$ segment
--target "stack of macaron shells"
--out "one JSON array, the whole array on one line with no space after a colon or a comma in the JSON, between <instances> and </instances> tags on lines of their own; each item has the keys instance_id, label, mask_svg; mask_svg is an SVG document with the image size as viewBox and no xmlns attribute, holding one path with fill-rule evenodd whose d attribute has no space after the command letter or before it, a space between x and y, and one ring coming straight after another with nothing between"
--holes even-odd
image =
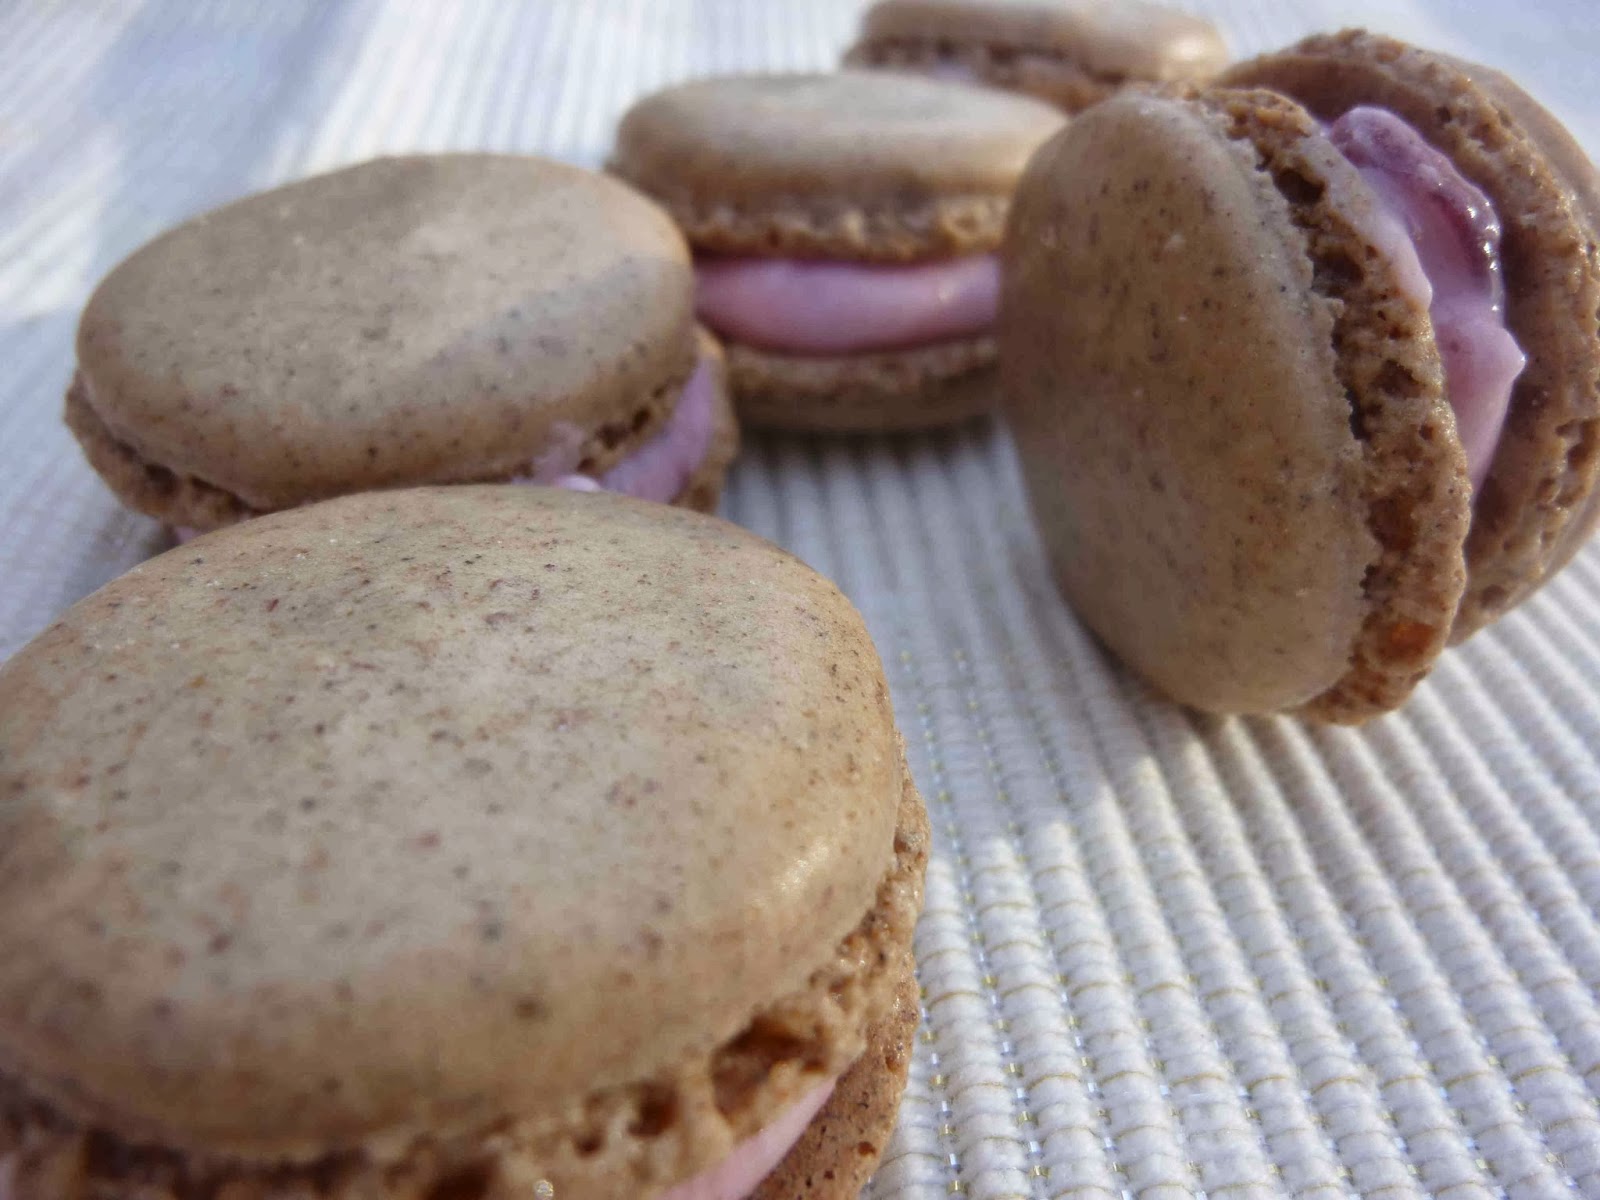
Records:
<instances>
[{"instance_id":1,"label":"stack of macaron shells","mask_svg":"<svg viewBox=\"0 0 1600 1200\"><path fill-rule=\"evenodd\" d=\"M266 512L361 490L435 483L525 480L621 490L646 499L713 508L738 440L716 344L695 328L690 263L682 237L656 206L604 175L529 156L461 154L380 159L246 198L189 222L148 244L111 272L91 296L78 330L78 369L67 399L67 419L91 462L127 504L182 529L201 531Z\"/></svg>"},{"instance_id":2,"label":"stack of macaron shells","mask_svg":"<svg viewBox=\"0 0 1600 1200\"><path fill-rule=\"evenodd\" d=\"M1001 92L878 72L846 71L833 74L737 76L691 82L648 96L626 113L617 134L610 170L662 203L684 230L696 257L699 317L728 344L730 382L742 420L764 426L837 432L925 427L970 418L993 409L999 243L1012 190L1030 154L1060 126L1061 115L1043 103Z\"/></svg>"},{"instance_id":3,"label":"stack of macaron shells","mask_svg":"<svg viewBox=\"0 0 1600 1200\"><path fill-rule=\"evenodd\" d=\"M926 853L926 816L907 772L880 664L859 617L833 585L763 540L710 516L629 498L545 488L459 486L364 493L242 522L165 553L86 599L0 669L0 1187L13 1200L81 1200L104 1196L286 1198L584 1197L593 1200L853 1199L894 1124L918 1012L910 949Z\"/></svg>"},{"instance_id":4,"label":"stack of macaron shells","mask_svg":"<svg viewBox=\"0 0 1600 1200\"><path fill-rule=\"evenodd\" d=\"M879 0L863 16L859 37L845 57L849 65L905 70L941 78L970 81L1030 94L1076 113L1129 85L1197 84L1206 82L1228 63L1227 47L1215 27L1201 18L1143 0Z\"/></svg>"},{"instance_id":5,"label":"stack of macaron shells","mask_svg":"<svg viewBox=\"0 0 1600 1200\"><path fill-rule=\"evenodd\" d=\"M1089 111L1035 157L1019 190L1008 235L1001 343L1006 402L1037 517L1065 595L1112 650L1170 696L1220 713L1296 711L1356 723L1400 705L1441 652L1526 596L1568 559L1595 524L1600 453L1600 186L1594 168L1555 121L1502 75L1370 34L1321 36L1227 71L1216 89L1189 95L1124 95Z\"/></svg>"}]
</instances>

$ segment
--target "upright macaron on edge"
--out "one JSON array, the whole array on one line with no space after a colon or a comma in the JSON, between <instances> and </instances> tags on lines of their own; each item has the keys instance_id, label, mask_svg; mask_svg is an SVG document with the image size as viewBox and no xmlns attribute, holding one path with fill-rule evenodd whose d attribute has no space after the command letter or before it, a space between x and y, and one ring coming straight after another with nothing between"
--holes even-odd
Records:
<instances>
[{"instance_id":1,"label":"upright macaron on edge","mask_svg":"<svg viewBox=\"0 0 1600 1200\"><path fill-rule=\"evenodd\" d=\"M1123 659L1173 697L1207 710L1262 713L1309 705L1323 715L1355 720L1398 702L1444 645L1461 588L1468 488L1424 308L1406 295L1370 233L1371 204L1355 173L1299 109L1267 93L1219 92L1201 100L1124 94L1084 114L1038 155L1019 191L1008 240L1001 336L1006 401L1032 499L1060 584L1082 617Z\"/></svg>"},{"instance_id":2,"label":"upright macaron on edge","mask_svg":"<svg viewBox=\"0 0 1600 1200\"><path fill-rule=\"evenodd\" d=\"M1359 722L1398 706L1448 641L1462 639L1558 568L1591 527L1599 342L1591 302L1600 297L1590 214L1599 191L1592 168L1554 120L1501 76L1379 37L1348 31L1232 69L1214 92L1111 101L1057 138L1057 145L1084 138L1111 119L1145 142L1184 109L1254 156L1259 202L1232 205L1224 220L1241 228L1298 226L1311 277L1285 277L1238 320L1239 342L1219 327L1215 350L1193 347L1177 361L1199 369L1171 390L1169 404L1120 451L1130 477L1078 500L1118 521L1134 524L1100 547L1101 579L1073 566L1065 543L1084 516L1064 497L1082 483L1054 477L1074 452L1048 426L1080 417L1066 382L1049 398L1026 348L1008 394L1033 497L1068 595L1111 647L1175 698L1220 712L1299 709L1316 718ZM1302 615L1305 632L1321 627L1330 641L1273 637L1258 607L1274 597L1273 572L1322 541L1303 512L1212 504L1203 516L1180 500L1166 518L1176 529L1216 518L1240 611L1206 610L1206 595L1225 599L1230 584L1175 598L1187 552L1136 515L1155 503L1128 482L1168 440L1167 421L1189 424L1194 406L1237 416L1246 406L1209 394L1207 384L1253 380L1268 311L1283 312L1317 294L1333 300L1332 361L1339 387L1320 407L1345 407L1368 466L1311 508L1333 514L1355 493L1368 517L1369 553L1353 534L1339 539L1345 557L1320 548L1328 563L1364 561L1359 585L1365 616L1342 679L1329 679L1350 609L1312 599ZM1128 255L1139 278L1177 271L1150 299L1151 338L1164 319L1182 325L1232 301L1191 265L1173 267L1194 230L1181 220ZM1100 214L1113 227L1172 215L1149 196L1186 171L1194 188L1224 188L1221 163L1194 170L1205 135L1191 123L1191 137L1169 137L1128 191L1128 215ZM1045 348L1071 380L1139 399L1171 357L1153 343L1140 361L1109 366L1097 349ZM1441 226L1403 195L1413 178L1463 208ZM1248 481L1253 433L1217 443L1222 475ZM1176 606L1164 624L1185 633L1165 641L1133 616L1165 588ZM1498 377L1510 409L1497 445L1498 415L1480 413L1462 379L1479 388ZM1016 256L1080 236L1047 220L1021 238ZM1115 187L1125 157L1115 146L1078 166ZM1078 305L1102 316L1125 300L1104 284ZM1490 289L1475 301L1447 271L1474 270ZM1021 189L1013 220L1053 185L1030 177ZM1243 252L1211 268L1214 279L1251 273ZM1492 375L1469 375L1490 345L1507 347ZM1002 320L1021 327L1050 324L1018 302ZM1462 303L1498 304L1503 270L1505 305L1461 321ZM1460 268L1448 256L1450 239L1472 241ZM1207 470L1195 462L1179 474L1180 493ZM1323 668L1309 670L1308 647L1327 645ZM1291 588L1285 613L1320 592ZM1103 432L1120 418L1100 416L1079 433ZM1151 467L1150 490L1165 493L1172 481ZM1275 386L1285 399L1311 394L1282 380ZM1238 550L1258 543L1265 553L1247 565ZM1259 539L1279 527L1282 552ZM1281 687L1244 686L1276 673ZM1055 436L1058 461L1040 447ZM1095 599L1108 589L1127 604ZM1269 352L1287 364L1292 346Z\"/></svg>"}]
</instances>

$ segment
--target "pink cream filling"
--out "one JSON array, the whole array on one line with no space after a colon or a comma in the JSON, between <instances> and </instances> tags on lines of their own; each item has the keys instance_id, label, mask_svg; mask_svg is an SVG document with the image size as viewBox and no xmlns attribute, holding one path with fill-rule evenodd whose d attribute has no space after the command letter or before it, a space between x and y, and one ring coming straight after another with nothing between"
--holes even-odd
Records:
<instances>
[{"instance_id":1,"label":"pink cream filling","mask_svg":"<svg viewBox=\"0 0 1600 1200\"><path fill-rule=\"evenodd\" d=\"M1492 462L1509 405L1513 384L1527 361L1506 325L1499 220L1485 194L1457 172L1451 161L1394 114L1379 108L1356 107L1343 115L1325 131L1336 147L1356 166L1382 207L1376 235L1381 249L1398 269L1403 289L1418 302L1428 306L1445 376L1447 395L1455 416L1474 488L1480 487Z\"/></svg>"},{"instance_id":2,"label":"pink cream filling","mask_svg":"<svg viewBox=\"0 0 1600 1200\"><path fill-rule=\"evenodd\" d=\"M830 1083L814 1090L781 1114L775 1121L737 1146L729 1157L715 1167L660 1194L655 1200L745 1200L765 1178L773 1172L796 1143L832 1093L834 1085Z\"/></svg>"},{"instance_id":3,"label":"pink cream filling","mask_svg":"<svg viewBox=\"0 0 1600 1200\"><path fill-rule=\"evenodd\" d=\"M943 260L904 265L823 260L705 256L696 262L697 312L703 322L727 338L764 350L797 355L832 355L907 349L980 334L993 329L998 311L1000 269L993 254L976 254Z\"/></svg>"},{"instance_id":4,"label":"pink cream filling","mask_svg":"<svg viewBox=\"0 0 1600 1200\"><path fill-rule=\"evenodd\" d=\"M564 471L546 477L536 474L513 482L548 483L575 491L608 491L668 504L682 492L707 457L715 431L716 397L712 365L702 356L665 424L648 442L621 460L598 478Z\"/></svg>"},{"instance_id":5,"label":"pink cream filling","mask_svg":"<svg viewBox=\"0 0 1600 1200\"><path fill-rule=\"evenodd\" d=\"M532 474L513 477L512 483L550 485L581 492L610 491L663 503L671 502L682 492L704 461L715 433L716 394L712 367L703 357L695 368L666 424L647 442L598 478L571 472L579 439L569 439L571 445L548 455L536 464ZM198 536L200 531L189 527L173 527L172 533L179 546Z\"/></svg>"}]
</instances>

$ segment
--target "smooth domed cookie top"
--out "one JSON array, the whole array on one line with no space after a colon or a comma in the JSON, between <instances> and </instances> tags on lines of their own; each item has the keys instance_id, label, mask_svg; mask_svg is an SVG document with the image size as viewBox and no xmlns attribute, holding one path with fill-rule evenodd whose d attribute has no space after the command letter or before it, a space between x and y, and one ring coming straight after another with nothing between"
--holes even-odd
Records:
<instances>
[{"instance_id":1,"label":"smooth domed cookie top","mask_svg":"<svg viewBox=\"0 0 1600 1200\"><path fill-rule=\"evenodd\" d=\"M367 494L246 522L156 558L84 601L0 670L0 1069L67 1111L136 1140L272 1159L563 1109L597 1088L644 1078L735 1035L756 1008L801 985L865 914L890 863L903 769L882 671L859 617L834 587L787 554L724 521L614 497L525 488L470 487Z\"/></svg>"},{"instance_id":2,"label":"smooth domed cookie top","mask_svg":"<svg viewBox=\"0 0 1600 1200\"><path fill-rule=\"evenodd\" d=\"M627 421L656 390L681 384L693 364L692 286L686 248L665 213L613 179L536 157L445 155L376 160L243 199L182 225L136 252L105 279L89 301L78 332L78 363L95 412L110 432L150 463L219 487L262 510L366 488L496 478L528 470L540 454L575 445L605 422Z\"/></svg>"},{"instance_id":3,"label":"smooth domed cookie top","mask_svg":"<svg viewBox=\"0 0 1600 1200\"><path fill-rule=\"evenodd\" d=\"M1030 98L954 83L873 71L844 71L835 73L731 76L688 83L648 96L628 112L619 128L611 168L667 205L699 247L697 232L760 217L774 247L783 245L799 223L832 230L814 241L850 245L852 228L898 224L901 237L917 240L911 252L993 248L1006 202L1031 153L1063 123L1059 111ZM984 218L931 217L930 210L956 202L984 209ZM945 228L917 228L931 222Z\"/></svg>"},{"instance_id":4,"label":"smooth domed cookie top","mask_svg":"<svg viewBox=\"0 0 1600 1200\"><path fill-rule=\"evenodd\" d=\"M1362 579L1378 555L1350 405L1336 372L1333 301L1316 294L1305 239L1254 151L1183 102L1127 93L1085 112L1037 155L1018 191L1004 254L1006 272L999 334L1005 401L1037 520L1064 592L1084 621L1127 662L1178 700L1216 711L1269 712L1307 701L1341 679L1367 612Z\"/></svg>"},{"instance_id":5,"label":"smooth domed cookie top","mask_svg":"<svg viewBox=\"0 0 1600 1200\"><path fill-rule=\"evenodd\" d=\"M1204 76L1219 70L1227 61L1226 46L1211 23L1177 10L1139 0L881 0L870 9L863 21L862 39L889 38L945 39L974 42L998 47L1052 52L1104 78L1169 82Z\"/></svg>"}]
</instances>

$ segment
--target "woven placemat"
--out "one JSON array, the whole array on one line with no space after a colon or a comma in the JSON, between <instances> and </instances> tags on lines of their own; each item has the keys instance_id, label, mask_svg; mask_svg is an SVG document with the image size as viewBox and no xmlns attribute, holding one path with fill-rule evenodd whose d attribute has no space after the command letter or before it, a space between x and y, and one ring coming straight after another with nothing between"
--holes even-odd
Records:
<instances>
[{"instance_id":1,"label":"woven placemat","mask_svg":"<svg viewBox=\"0 0 1600 1200\"><path fill-rule=\"evenodd\" d=\"M1600 1196L1600 548L1589 550L1525 608L1448 656L1403 712L1358 731L1317 729L1286 720L1205 720L1160 701L1110 663L1055 595L1027 515L1004 432L978 427L946 435L842 442L752 438L724 511L835 577L865 613L885 660L936 838L918 950L926 1016L899 1130L867 1195L879 1200L1308 1195ZM597 164L616 116L640 92L696 73L828 66L857 20L850 0L416 0L172 0L165 2L0 3L0 657L14 650L75 599L165 544L151 522L119 512L58 424L76 311L100 272L170 222L234 195L388 149L523 148ZM1316 29L1358 22L1511 68L1595 146L1598 27L1591 0L1534 5L1240 1L1205 5L1244 54Z\"/></svg>"}]
</instances>

